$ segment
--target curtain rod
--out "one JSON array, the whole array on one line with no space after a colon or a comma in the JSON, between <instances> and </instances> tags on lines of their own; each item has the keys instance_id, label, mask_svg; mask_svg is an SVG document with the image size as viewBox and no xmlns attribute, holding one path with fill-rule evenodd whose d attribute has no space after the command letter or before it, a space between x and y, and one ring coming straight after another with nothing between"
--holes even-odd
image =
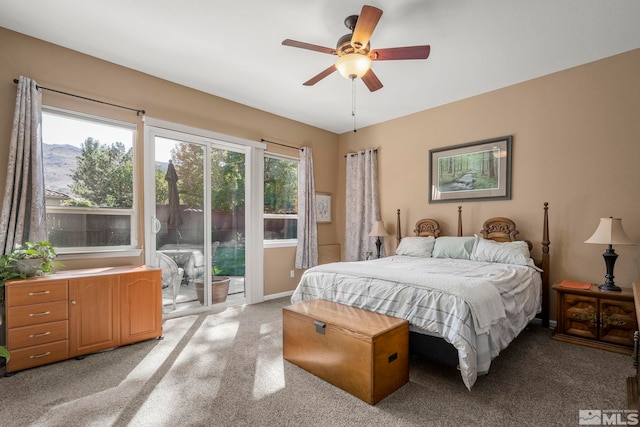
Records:
<instances>
[{"instance_id":1,"label":"curtain rod","mask_svg":"<svg viewBox=\"0 0 640 427\"><path fill-rule=\"evenodd\" d=\"M263 142L277 145L289 148L298 150L302 150L304 148L292 146L276 142L267 140L263 138L261 138L261 142Z\"/></svg>"},{"instance_id":2,"label":"curtain rod","mask_svg":"<svg viewBox=\"0 0 640 427\"><path fill-rule=\"evenodd\" d=\"M42 89L54 92L61 94L70 96L86 100L103 104L132 111L135 111L137 116L145 114L145 110L141 109L136 109L115 104L82 96L62 91L42 86L36 85L37 89ZM16 84L20 81L17 79L12 80Z\"/></svg>"},{"instance_id":3,"label":"curtain rod","mask_svg":"<svg viewBox=\"0 0 640 427\"><path fill-rule=\"evenodd\" d=\"M347 156L355 156L359 154L360 153L348 153L343 157L347 158ZM372 150L363 150L362 152L368 151L372 151L377 153L378 149L374 149Z\"/></svg>"}]
</instances>

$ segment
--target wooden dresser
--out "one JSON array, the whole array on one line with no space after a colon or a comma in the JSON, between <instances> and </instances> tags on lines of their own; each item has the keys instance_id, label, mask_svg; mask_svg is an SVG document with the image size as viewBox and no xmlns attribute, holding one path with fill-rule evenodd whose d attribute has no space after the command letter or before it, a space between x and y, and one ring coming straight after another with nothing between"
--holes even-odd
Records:
<instances>
[{"instance_id":1,"label":"wooden dresser","mask_svg":"<svg viewBox=\"0 0 640 427\"><path fill-rule=\"evenodd\" d=\"M131 343L162 336L161 270L145 266L135 267L127 266L65 271L41 277L8 281L5 285L7 344L11 357L6 366L6 373L13 372Z\"/></svg>"}]
</instances>

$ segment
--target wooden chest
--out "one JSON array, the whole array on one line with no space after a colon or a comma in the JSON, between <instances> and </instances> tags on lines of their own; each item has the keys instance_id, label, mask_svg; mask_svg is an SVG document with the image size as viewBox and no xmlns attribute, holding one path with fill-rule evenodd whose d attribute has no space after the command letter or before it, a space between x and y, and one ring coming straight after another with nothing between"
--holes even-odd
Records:
<instances>
[{"instance_id":1,"label":"wooden chest","mask_svg":"<svg viewBox=\"0 0 640 427\"><path fill-rule=\"evenodd\" d=\"M408 321L320 299L295 304L283 308L283 357L289 361L370 404L375 404L408 382L409 326Z\"/></svg>"}]
</instances>

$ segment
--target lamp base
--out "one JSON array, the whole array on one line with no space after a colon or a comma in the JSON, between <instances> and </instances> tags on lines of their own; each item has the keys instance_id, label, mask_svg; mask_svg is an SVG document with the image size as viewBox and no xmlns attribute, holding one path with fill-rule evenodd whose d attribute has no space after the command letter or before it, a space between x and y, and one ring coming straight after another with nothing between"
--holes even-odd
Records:
<instances>
[{"instance_id":1,"label":"lamp base","mask_svg":"<svg viewBox=\"0 0 640 427\"><path fill-rule=\"evenodd\" d=\"M614 267L616 260L618 256L613 249L611 244L609 244L608 248L603 255L605 262L606 266L605 283L598 288L603 291L621 291L621 288L614 284Z\"/></svg>"},{"instance_id":2,"label":"lamp base","mask_svg":"<svg viewBox=\"0 0 640 427\"><path fill-rule=\"evenodd\" d=\"M381 256L381 248L382 242L380 237L378 236L375 245L376 243L377 253L377 258L379 259Z\"/></svg>"},{"instance_id":3,"label":"lamp base","mask_svg":"<svg viewBox=\"0 0 640 427\"><path fill-rule=\"evenodd\" d=\"M604 283L606 284L599 285L598 288L603 291L616 291L618 292L622 290L621 288L614 284L610 283Z\"/></svg>"}]
</instances>

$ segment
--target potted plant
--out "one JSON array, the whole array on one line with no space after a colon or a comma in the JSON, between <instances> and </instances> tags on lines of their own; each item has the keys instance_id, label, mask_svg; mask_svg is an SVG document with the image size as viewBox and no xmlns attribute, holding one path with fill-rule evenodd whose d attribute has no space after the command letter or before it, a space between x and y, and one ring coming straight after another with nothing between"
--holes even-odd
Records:
<instances>
[{"instance_id":1,"label":"potted plant","mask_svg":"<svg viewBox=\"0 0 640 427\"><path fill-rule=\"evenodd\" d=\"M230 282L231 278L228 276L217 276L213 275L211 279L211 286L210 290L211 300L213 304L226 301L228 295ZM196 293L199 301L204 306L204 277L201 277L195 280Z\"/></svg>"},{"instance_id":2,"label":"potted plant","mask_svg":"<svg viewBox=\"0 0 640 427\"><path fill-rule=\"evenodd\" d=\"M12 252L5 254L0 257L0 305L4 305L4 285L6 281L11 279L22 278L45 275L54 271L56 267L61 266L61 264L53 262L57 254L51 243L44 241L38 242L25 242L24 245L17 245Z\"/></svg>"},{"instance_id":3,"label":"potted plant","mask_svg":"<svg viewBox=\"0 0 640 427\"><path fill-rule=\"evenodd\" d=\"M53 271L55 267L53 260L58 256L51 243L46 241L38 242L27 242L22 246L17 246L11 253L15 261L16 269L22 274L26 274L27 277L32 276L38 276L47 274Z\"/></svg>"}]
</instances>

